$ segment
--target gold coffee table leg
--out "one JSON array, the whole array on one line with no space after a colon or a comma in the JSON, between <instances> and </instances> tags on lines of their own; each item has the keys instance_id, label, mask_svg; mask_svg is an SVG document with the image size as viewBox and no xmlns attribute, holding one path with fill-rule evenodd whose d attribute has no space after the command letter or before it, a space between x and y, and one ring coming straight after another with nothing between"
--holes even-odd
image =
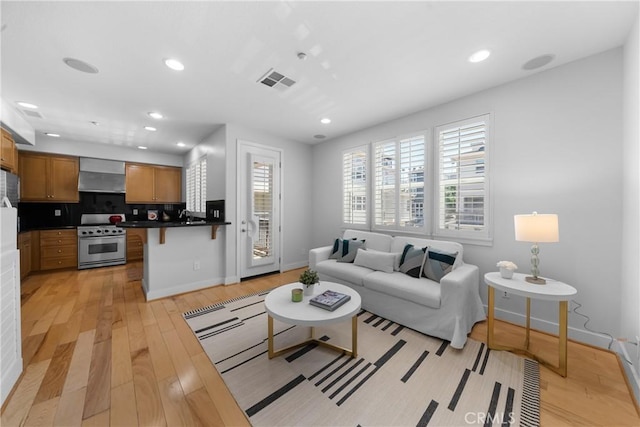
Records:
<instances>
[{"instance_id":1,"label":"gold coffee table leg","mask_svg":"<svg viewBox=\"0 0 640 427\"><path fill-rule=\"evenodd\" d=\"M273 319L269 314L268 317L268 355L269 359L273 358L274 356L274 347L273 326Z\"/></svg>"},{"instance_id":2,"label":"gold coffee table leg","mask_svg":"<svg viewBox=\"0 0 640 427\"><path fill-rule=\"evenodd\" d=\"M567 338L568 324L568 301L560 301L559 308L559 366L558 373L564 377L568 376L567 375Z\"/></svg>"}]
</instances>

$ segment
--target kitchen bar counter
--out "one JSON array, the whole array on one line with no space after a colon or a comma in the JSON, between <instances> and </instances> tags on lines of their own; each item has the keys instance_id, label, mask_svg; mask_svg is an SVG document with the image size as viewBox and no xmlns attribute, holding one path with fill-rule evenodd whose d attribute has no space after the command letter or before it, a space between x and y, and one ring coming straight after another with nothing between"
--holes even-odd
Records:
<instances>
[{"instance_id":1,"label":"kitchen bar counter","mask_svg":"<svg viewBox=\"0 0 640 427\"><path fill-rule=\"evenodd\" d=\"M116 226L123 228L135 228L156 229L160 229L159 239L160 244L164 244L166 240L166 229L169 228L195 227L204 226L210 226L212 231L211 235L211 239L216 239L218 227L224 225L230 225L230 222L198 220L193 220L191 221L166 221L168 222L160 221L130 221L119 223Z\"/></svg>"},{"instance_id":2,"label":"kitchen bar counter","mask_svg":"<svg viewBox=\"0 0 640 427\"><path fill-rule=\"evenodd\" d=\"M229 225L229 222L194 221L190 223L182 222L140 221L127 221L117 225L126 229L146 229L147 239L143 247L143 272L142 285L147 301L179 294L217 285L224 283L225 235L221 229L220 238L216 239L216 230L221 226ZM211 233L207 227L211 227Z\"/></svg>"}]
</instances>

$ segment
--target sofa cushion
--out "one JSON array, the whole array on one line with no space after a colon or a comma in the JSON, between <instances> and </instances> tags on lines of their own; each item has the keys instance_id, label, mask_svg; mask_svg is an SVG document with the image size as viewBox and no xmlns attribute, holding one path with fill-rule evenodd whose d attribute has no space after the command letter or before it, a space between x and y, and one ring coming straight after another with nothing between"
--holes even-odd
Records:
<instances>
[{"instance_id":1,"label":"sofa cushion","mask_svg":"<svg viewBox=\"0 0 640 427\"><path fill-rule=\"evenodd\" d=\"M453 253L457 251L458 255L454 264L453 270L464 264L463 257L463 247L460 243L449 241L433 240L402 236L397 236L393 238L390 250L392 252L402 252L407 243L412 245L421 247L428 246L431 248Z\"/></svg>"},{"instance_id":2,"label":"sofa cushion","mask_svg":"<svg viewBox=\"0 0 640 427\"><path fill-rule=\"evenodd\" d=\"M410 244L407 244L403 250L400 262L399 271L412 277L417 278L421 277L427 247L421 248L417 248Z\"/></svg>"},{"instance_id":3,"label":"sofa cushion","mask_svg":"<svg viewBox=\"0 0 640 427\"><path fill-rule=\"evenodd\" d=\"M457 253L448 252L429 247L426 254L422 271L422 276L439 283L443 276L451 272L456 259Z\"/></svg>"},{"instance_id":4,"label":"sofa cushion","mask_svg":"<svg viewBox=\"0 0 640 427\"><path fill-rule=\"evenodd\" d=\"M343 239L352 239L365 240L365 249L372 249L385 252L390 252L391 243L393 239L391 236L379 233L348 229L344 231ZM401 249L394 252L401 252Z\"/></svg>"},{"instance_id":5,"label":"sofa cushion","mask_svg":"<svg viewBox=\"0 0 640 427\"><path fill-rule=\"evenodd\" d=\"M387 273L376 271L369 274L364 277L364 284L365 288L402 299L433 308L440 308L440 300L441 296L440 289L440 284L425 278L414 278L400 272Z\"/></svg>"},{"instance_id":6,"label":"sofa cushion","mask_svg":"<svg viewBox=\"0 0 640 427\"><path fill-rule=\"evenodd\" d=\"M367 274L373 273L371 269L349 263L340 263L335 260L327 260L319 262L316 266L316 271L321 274L325 274L329 276L339 278L358 286L363 286L363 279Z\"/></svg>"},{"instance_id":7,"label":"sofa cushion","mask_svg":"<svg viewBox=\"0 0 640 427\"><path fill-rule=\"evenodd\" d=\"M328 257L331 259L335 259L339 262L353 263L358 249L364 246L364 240L348 239L335 239L331 255Z\"/></svg>"},{"instance_id":8,"label":"sofa cushion","mask_svg":"<svg viewBox=\"0 0 640 427\"><path fill-rule=\"evenodd\" d=\"M394 271L394 266L396 258L396 254L379 251L358 249L354 264L360 266L369 268L373 270L391 273Z\"/></svg>"}]
</instances>

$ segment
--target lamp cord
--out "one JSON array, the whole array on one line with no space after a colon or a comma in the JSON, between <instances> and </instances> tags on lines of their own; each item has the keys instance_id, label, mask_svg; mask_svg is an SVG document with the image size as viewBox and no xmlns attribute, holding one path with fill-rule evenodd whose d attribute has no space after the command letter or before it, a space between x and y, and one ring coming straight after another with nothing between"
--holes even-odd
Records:
<instances>
[{"instance_id":1,"label":"lamp cord","mask_svg":"<svg viewBox=\"0 0 640 427\"><path fill-rule=\"evenodd\" d=\"M586 325L590 322L590 317L577 311L578 309L582 308L582 304L572 299L571 301L576 305L572 311L576 314L586 319L583 325L583 328L588 331L597 334L608 336L611 339L607 347L609 351L615 338L610 334L605 332L597 331L591 329ZM633 363L629 360L622 354L618 353L624 361L625 360L629 365L633 366ZM639 344L633 343L631 343L637 345Z\"/></svg>"}]
</instances>

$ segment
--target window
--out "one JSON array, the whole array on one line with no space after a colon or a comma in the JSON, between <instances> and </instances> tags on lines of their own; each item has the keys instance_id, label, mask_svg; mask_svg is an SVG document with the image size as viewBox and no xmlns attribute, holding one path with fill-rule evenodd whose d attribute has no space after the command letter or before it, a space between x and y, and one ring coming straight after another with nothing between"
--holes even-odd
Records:
<instances>
[{"instance_id":1,"label":"window","mask_svg":"<svg viewBox=\"0 0 640 427\"><path fill-rule=\"evenodd\" d=\"M442 126L436 127L437 149L437 175L436 198L438 202L436 210L437 221L436 234L460 237L479 238L489 238L489 215L488 202L489 192L487 170L487 141L489 133L489 115L482 116Z\"/></svg>"},{"instance_id":2,"label":"window","mask_svg":"<svg viewBox=\"0 0 640 427\"><path fill-rule=\"evenodd\" d=\"M373 144L374 163L374 179L373 194L374 228L401 230L414 229L420 229L425 230L426 219L424 215L425 189L425 159L425 134L420 134L397 139L384 141Z\"/></svg>"},{"instance_id":3,"label":"window","mask_svg":"<svg viewBox=\"0 0 640 427\"><path fill-rule=\"evenodd\" d=\"M351 226L365 226L368 224L367 201L367 173L366 169L367 163L367 146L362 146L343 152L343 224Z\"/></svg>"},{"instance_id":4,"label":"window","mask_svg":"<svg viewBox=\"0 0 640 427\"><path fill-rule=\"evenodd\" d=\"M186 200L186 209L191 212L206 213L206 196L207 164L206 157L203 157L189 165L186 171L186 191L187 195Z\"/></svg>"}]
</instances>

